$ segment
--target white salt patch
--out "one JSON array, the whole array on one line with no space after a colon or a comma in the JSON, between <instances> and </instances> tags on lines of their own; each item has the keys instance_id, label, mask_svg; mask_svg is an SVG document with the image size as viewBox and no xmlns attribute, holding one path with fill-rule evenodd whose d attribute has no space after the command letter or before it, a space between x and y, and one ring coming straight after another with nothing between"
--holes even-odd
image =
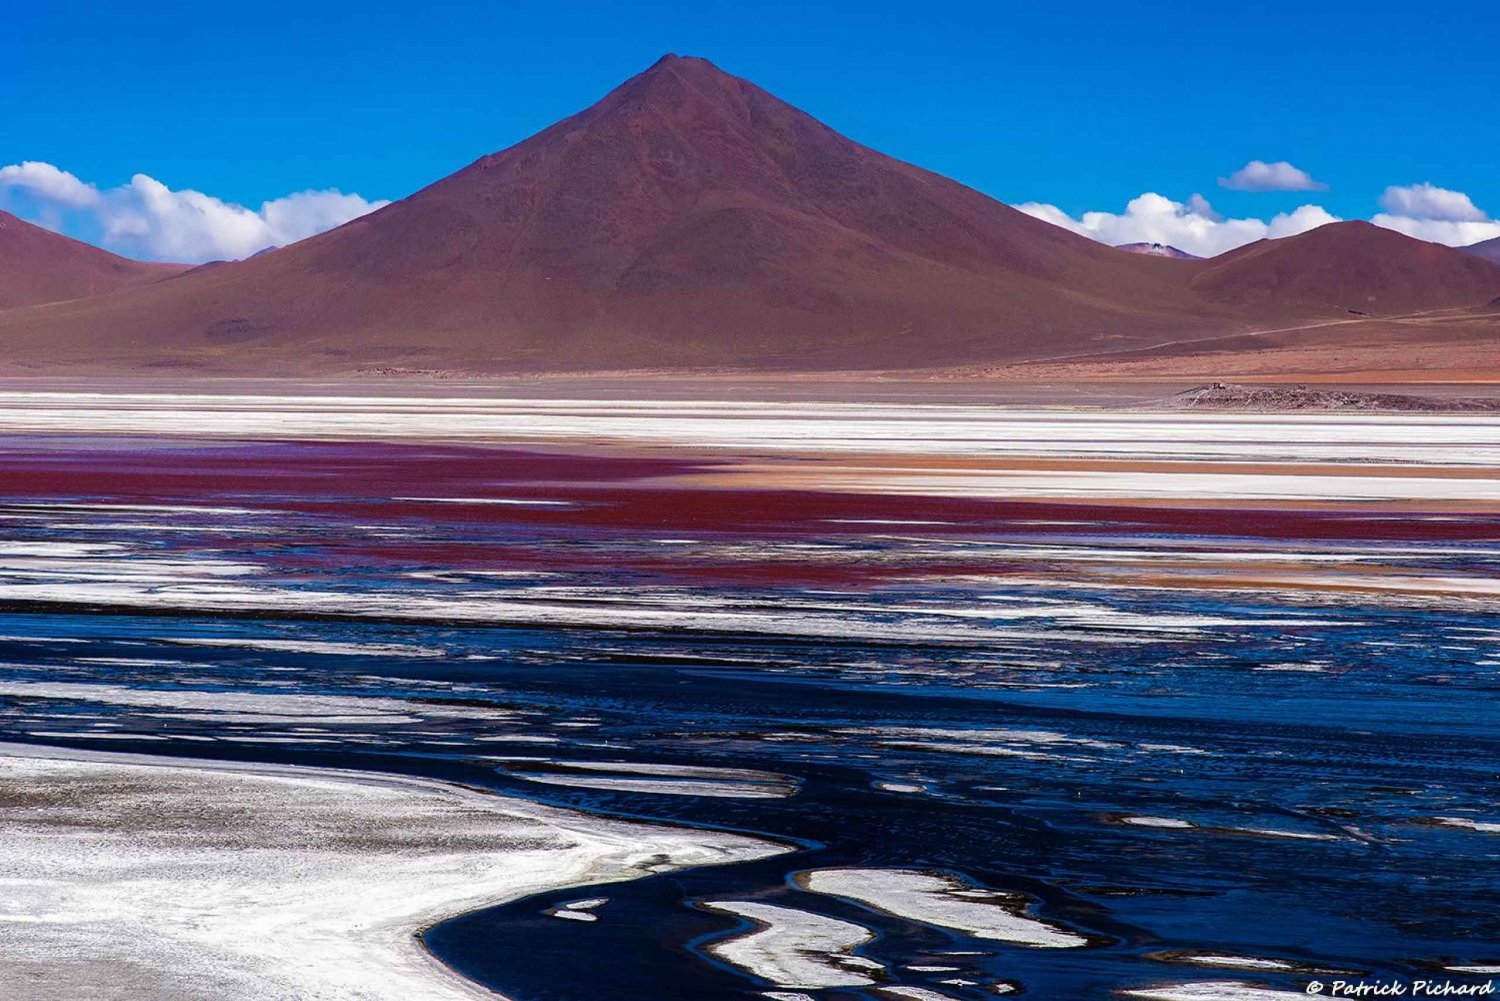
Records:
<instances>
[{"instance_id":1,"label":"white salt patch","mask_svg":"<svg viewBox=\"0 0 1500 1001\"><path fill-rule=\"evenodd\" d=\"M1178 957L1179 961L1198 964L1231 968L1277 971L1292 971L1302 968L1297 964L1281 960L1216 954L1184 954Z\"/></svg>"},{"instance_id":2,"label":"white salt patch","mask_svg":"<svg viewBox=\"0 0 1500 1001\"><path fill-rule=\"evenodd\" d=\"M1434 820L1443 825L1487 833L1500 833L1500 822L1477 821L1470 818L1456 817L1438 817Z\"/></svg>"},{"instance_id":3,"label":"white salt patch","mask_svg":"<svg viewBox=\"0 0 1500 1001\"><path fill-rule=\"evenodd\" d=\"M908 607L817 605L805 607L791 601L783 611L769 612L747 599L687 594L674 589L635 589L628 594L604 587L551 588L538 586L448 595L386 591L377 594L276 586L273 580L242 584L228 578L264 574L264 567L179 561L151 563L138 556L128 561L101 561L87 574L72 566L66 572L0 583L0 600L91 604L127 608L179 608L206 612L303 612L387 620L393 617L416 620L662 629L788 635L810 638L862 639L975 645L1004 640L1045 640L1076 639L1096 644L1135 645L1152 642L1149 632L1163 632L1159 616L1141 617L1139 623L1123 621L1118 613L1099 611L1105 621L1068 623L1081 629L1023 630L988 611L950 606ZM1180 635L1196 634L1198 628L1182 625ZM892 617L889 621L865 617L865 612ZM1274 626L1271 620L1256 619L1253 625Z\"/></svg>"},{"instance_id":4,"label":"white salt patch","mask_svg":"<svg viewBox=\"0 0 1500 1001\"><path fill-rule=\"evenodd\" d=\"M875 988L875 993L886 997L912 999L912 1001L953 1001L952 996L924 988L900 985L891 985Z\"/></svg>"},{"instance_id":5,"label":"white salt patch","mask_svg":"<svg viewBox=\"0 0 1500 1001\"><path fill-rule=\"evenodd\" d=\"M511 776L542 784L613 791L685 796L702 796L720 798L784 798L793 794L794 790L788 787L759 784L686 779L663 779L575 775L560 773L530 772L510 772Z\"/></svg>"},{"instance_id":6,"label":"white salt patch","mask_svg":"<svg viewBox=\"0 0 1500 1001\"><path fill-rule=\"evenodd\" d=\"M562 919L584 922L595 922L599 919L597 915L584 911L560 909L552 909L546 912L550 916Z\"/></svg>"},{"instance_id":7,"label":"white salt patch","mask_svg":"<svg viewBox=\"0 0 1500 1001\"><path fill-rule=\"evenodd\" d=\"M148 667L180 666L181 661L166 659L144 658L106 657L78 657L74 662L84 664L94 664L107 666Z\"/></svg>"},{"instance_id":8,"label":"white salt patch","mask_svg":"<svg viewBox=\"0 0 1500 1001\"><path fill-rule=\"evenodd\" d=\"M125 733L115 732L105 733L89 731L75 732L32 730L27 732L28 736L51 738L83 739L90 740L103 740L107 739L160 741L168 739L160 735L139 733Z\"/></svg>"},{"instance_id":9,"label":"white salt patch","mask_svg":"<svg viewBox=\"0 0 1500 1001\"><path fill-rule=\"evenodd\" d=\"M1123 992L1126 996L1146 999L1150 1001L1275 1001L1279 999L1304 998L1305 993L1278 990L1235 981L1206 981L1192 983L1127 990Z\"/></svg>"},{"instance_id":10,"label":"white salt patch","mask_svg":"<svg viewBox=\"0 0 1500 1001\"><path fill-rule=\"evenodd\" d=\"M863 926L802 910L756 902L736 901L706 901L704 907L756 922L757 929L708 946L715 956L779 986L806 989L870 986L876 982L867 975L847 968L854 949L873 939L873 933Z\"/></svg>"},{"instance_id":11,"label":"white salt patch","mask_svg":"<svg viewBox=\"0 0 1500 1001\"><path fill-rule=\"evenodd\" d=\"M255 736L240 734L225 735L223 739L246 743L275 744L332 744L338 741L324 738L266 736Z\"/></svg>"},{"instance_id":12,"label":"white salt patch","mask_svg":"<svg viewBox=\"0 0 1500 1001\"><path fill-rule=\"evenodd\" d=\"M316 717L320 723L418 722L420 717L412 715L413 707L396 699L314 695L298 695L181 689L145 689L103 684L0 681L0 695L63 700L88 701L139 707L174 707L212 714L234 713L238 721L285 722L292 718Z\"/></svg>"},{"instance_id":13,"label":"white salt patch","mask_svg":"<svg viewBox=\"0 0 1500 1001\"><path fill-rule=\"evenodd\" d=\"M1290 831L1282 829L1274 829L1250 827L1230 827L1222 829L1231 832L1276 838L1313 841L1333 841L1338 840L1338 836L1333 834Z\"/></svg>"},{"instance_id":14,"label":"white salt patch","mask_svg":"<svg viewBox=\"0 0 1500 1001\"><path fill-rule=\"evenodd\" d=\"M1036 947L1061 948L1087 945L1087 938L1055 927L1025 914L1025 901L1017 895L994 893L984 900L959 895L960 891L972 889L956 879L934 873L896 869L828 869L808 871L800 880L807 890L847 898L905 919L966 932L977 937Z\"/></svg>"},{"instance_id":15,"label":"white salt patch","mask_svg":"<svg viewBox=\"0 0 1500 1001\"><path fill-rule=\"evenodd\" d=\"M1195 829L1196 825L1188 821L1172 818L1149 816L1131 816L1121 818L1120 823L1136 826L1169 829Z\"/></svg>"},{"instance_id":16,"label":"white salt patch","mask_svg":"<svg viewBox=\"0 0 1500 1001\"><path fill-rule=\"evenodd\" d=\"M638 775L710 779L765 783L790 784L794 781L787 776L772 772L748 769L670 764L570 760L556 762L557 766L563 769Z\"/></svg>"},{"instance_id":17,"label":"white salt patch","mask_svg":"<svg viewBox=\"0 0 1500 1001\"><path fill-rule=\"evenodd\" d=\"M609 898L605 897L593 897L567 902L562 904L560 908L572 911L586 911L595 909L607 903Z\"/></svg>"},{"instance_id":18,"label":"white salt patch","mask_svg":"<svg viewBox=\"0 0 1500 1001\"><path fill-rule=\"evenodd\" d=\"M1500 974L1500 965L1458 965L1445 967L1446 970L1454 972L1485 975L1492 974Z\"/></svg>"},{"instance_id":19,"label":"white salt patch","mask_svg":"<svg viewBox=\"0 0 1500 1001\"><path fill-rule=\"evenodd\" d=\"M560 738L550 736L517 734L503 734L501 735L489 735L476 737L475 740L481 742L504 743L553 744L561 743Z\"/></svg>"},{"instance_id":20,"label":"white salt patch","mask_svg":"<svg viewBox=\"0 0 1500 1001\"><path fill-rule=\"evenodd\" d=\"M347 655L396 656L429 658L447 656L443 649L399 644L368 644L337 642L302 641L267 638L220 638L198 637L189 638L171 637L159 641L179 645L248 649L326 655Z\"/></svg>"}]
</instances>

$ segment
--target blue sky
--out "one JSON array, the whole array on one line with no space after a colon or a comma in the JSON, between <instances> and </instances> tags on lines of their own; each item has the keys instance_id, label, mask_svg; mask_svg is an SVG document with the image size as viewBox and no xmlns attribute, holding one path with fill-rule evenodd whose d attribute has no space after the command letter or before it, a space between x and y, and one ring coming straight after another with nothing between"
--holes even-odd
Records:
<instances>
[{"instance_id":1,"label":"blue sky","mask_svg":"<svg viewBox=\"0 0 1500 1001\"><path fill-rule=\"evenodd\" d=\"M1047 203L1076 222L1086 210L1122 213L1129 200L1151 191L1179 204L1200 192L1220 215L1266 220L1311 203L1340 218L1371 217L1387 187L1428 183L1473 200L1457 214L1476 224L1500 213L1499 4L1435 4L1415 8L1381 4L1023 3L882 4L728 3L413 4L309 3L22 4L8 11L0 38L0 166L43 162L107 193L145 173L170 192L195 191L251 210L295 191L334 189L370 200L396 198L578 110L667 51L701 55L785 98L859 141L955 178L1010 203ZM163 256L163 242L122 222L106 237L98 210L51 203L34 188L0 186L0 207L144 256ZM1233 191L1217 182L1252 160L1288 161L1328 187L1313 191Z\"/></svg>"}]
</instances>

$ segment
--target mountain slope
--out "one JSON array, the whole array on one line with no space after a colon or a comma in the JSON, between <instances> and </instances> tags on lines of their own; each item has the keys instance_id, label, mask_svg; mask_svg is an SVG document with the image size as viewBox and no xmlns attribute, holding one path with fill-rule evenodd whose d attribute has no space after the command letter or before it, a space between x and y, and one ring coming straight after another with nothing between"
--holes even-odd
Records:
<instances>
[{"instance_id":1,"label":"mountain slope","mask_svg":"<svg viewBox=\"0 0 1500 1001\"><path fill-rule=\"evenodd\" d=\"M1446 246L1425 242L1359 220L1329 224L1299 235L1276 240L1262 240L1211 259L1192 281L1192 286L1216 301L1252 310L1272 305L1279 309L1299 309L1310 316L1349 314L1388 316L1434 310L1477 306L1500 294L1500 267Z\"/></svg>"},{"instance_id":2,"label":"mountain slope","mask_svg":"<svg viewBox=\"0 0 1500 1001\"><path fill-rule=\"evenodd\" d=\"M0 210L0 308L77 299L161 279L183 269L176 265L151 264L129 260L24 221Z\"/></svg>"},{"instance_id":3,"label":"mountain slope","mask_svg":"<svg viewBox=\"0 0 1500 1001\"><path fill-rule=\"evenodd\" d=\"M1463 252L1474 255L1495 263L1500 264L1500 236L1479 243L1459 248Z\"/></svg>"},{"instance_id":4,"label":"mountain slope","mask_svg":"<svg viewBox=\"0 0 1500 1001\"><path fill-rule=\"evenodd\" d=\"M775 97L698 59L668 57L579 114L375 213L269 255L203 270L85 305L0 315L0 334L15 355L44 361L59 343L78 344L95 360L163 360L209 368L265 368L281 358L304 369L392 366L506 370L741 365L788 368L915 366L1064 352L1099 339L1126 342L1199 324L1202 310L1181 273L1157 260L1127 256L1026 215L966 187L857 145Z\"/></svg>"}]
</instances>

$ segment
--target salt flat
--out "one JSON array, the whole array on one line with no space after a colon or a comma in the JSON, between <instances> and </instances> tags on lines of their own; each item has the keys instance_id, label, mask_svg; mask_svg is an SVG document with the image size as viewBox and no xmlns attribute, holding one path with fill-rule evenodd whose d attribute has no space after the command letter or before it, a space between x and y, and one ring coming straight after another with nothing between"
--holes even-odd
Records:
<instances>
[{"instance_id":1,"label":"salt flat","mask_svg":"<svg viewBox=\"0 0 1500 1001\"><path fill-rule=\"evenodd\" d=\"M731 835L611 821L507 799L436 781L300 767L210 763L0 744L0 965L8 976L0 994L29 1001L75 1001L79 997L187 1001L434 1001L495 996L451 973L427 954L413 935L428 924L465 910L563 885L623 880L662 868L746 860L779 852L771 843Z\"/></svg>"},{"instance_id":2,"label":"salt flat","mask_svg":"<svg viewBox=\"0 0 1500 1001\"><path fill-rule=\"evenodd\" d=\"M556 448L601 448L714 455L716 466L702 475L712 484L956 497L1123 499L1163 501L1203 498L1273 502L1349 500L1384 503L1413 499L1484 506L1500 497L1500 414L1225 414L992 406L963 404L561 399L415 396L45 392L0 390L0 433L112 435L272 440L420 441ZM568 505L564 499L434 497L428 503ZM808 465L789 460L809 457L831 460Z\"/></svg>"}]
</instances>

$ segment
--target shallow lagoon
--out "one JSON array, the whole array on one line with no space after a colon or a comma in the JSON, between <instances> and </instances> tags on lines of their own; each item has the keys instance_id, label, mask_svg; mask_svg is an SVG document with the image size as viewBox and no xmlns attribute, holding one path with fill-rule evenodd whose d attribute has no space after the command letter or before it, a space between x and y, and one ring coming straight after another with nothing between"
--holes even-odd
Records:
<instances>
[{"instance_id":1,"label":"shallow lagoon","mask_svg":"<svg viewBox=\"0 0 1500 1001\"><path fill-rule=\"evenodd\" d=\"M800 848L790 855L611 884L581 920L557 916L593 894L572 888L469 914L427 931L428 947L460 971L517 999L757 997L800 990L726 959L756 926L715 901L776 907L869 930L847 953L871 984L818 988L817 998L880 998L892 986L976 999L1004 989L1080 999L1186 982L1248 981L1299 993L1314 969L1407 977L1496 961L1500 794L1500 614L1487 593L1500 561L1500 521L1484 510L1249 505L1232 513L1046 498L917 497L702 481L704 457L505 452L465 446L25 440L0 457L12 469L0 513L0 734L4 739L173 755L357 768L439 777L555 805L763 835ZM869 901L808 889L808 873L842 869L926 871L1082 944L1064 949L996 939Z\"/></svg>"}]
</instances>

